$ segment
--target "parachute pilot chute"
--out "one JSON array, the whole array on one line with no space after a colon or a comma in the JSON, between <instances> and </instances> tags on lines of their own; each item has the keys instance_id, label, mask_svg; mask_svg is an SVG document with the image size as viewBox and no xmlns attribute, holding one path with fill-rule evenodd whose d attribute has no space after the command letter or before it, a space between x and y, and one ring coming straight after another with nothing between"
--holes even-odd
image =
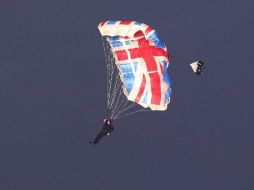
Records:
<instances>
[{"instance_id":1,"label":"parachute pilot chute","mask_svg":"<svg viewBox=\"0 0 254 190\"><path fill-rule=\"evenodd\" d=\"M204 63L201 61L197 61L190 64L190 65L193 71L196 75L201 75L202 71L203 73L204 67Z\"/></svg>"}]
</instances>

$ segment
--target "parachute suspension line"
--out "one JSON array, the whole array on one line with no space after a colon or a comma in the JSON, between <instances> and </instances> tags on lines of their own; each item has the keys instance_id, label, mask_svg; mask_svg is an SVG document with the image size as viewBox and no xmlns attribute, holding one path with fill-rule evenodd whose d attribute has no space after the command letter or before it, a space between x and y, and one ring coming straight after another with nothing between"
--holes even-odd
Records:
<instances>
[{"instance_id":1,"label":"parachute suspension line","mask_svg":"<svg viewBox=\"0 0 254 190\"><path fill-rule=\"evenodd\" d=\"M152 110L145 108L141 108L141 109L134 111L132 111L132 112L121 115L115 118L115 120L121 118L129 116L139 112L150 111Z\"/></svg>"},{"instance_id":2,"label":"parachute suspension line","mask_svg":"<svg viewBox=\"0 0 254 190\"><path fill-rule=\"evenodd\" d=\"M121 88L120 87L119 92L118 89L113 91L116 93L118 92L118 94L115 94L119 96L118 97L115 104L114 109L113 107L111 118L114 118L117 113L122 110L122 108L119 110L118 110L120 105L122 105L122 104L124 101L125 99L127 102L125 103L128 103L128 100L125 96L125 94L123 92L124 89L122 88L123 84L123 82L122 82L120 77L120 73L118 70L118 74L119 84ZM123 43L124 45L126 44L124 43ZM119 102L120 99L120 103Z\"/></svg>"},{"instance_id":3,"label":"parachute suspension line","mask_svg":"<svg viewBox=\"0 0 254 190\"><path fill-rule=\"evenodd\" d=\"M115 113L118 108L119 105L123 102L124 98L123 95L124 97L123 88L122 90L122 85L118 85L120 86L120 89L118 91L117 99L115 104L112 110L112 114L111 117L112 119ZM119 102L120 100L120 104Z\"/></svg>"},{"instance_id":4,"label":"parachute suspension line","mask_svg":"<svg viewBox=\"0 0 254 190\"><path fill-rule=\"evenodd\" d=\"M102 35L102 40L104 53L106 64L106 73L107 83L106 87L107 101L107 110L109 106L109 84L108 80L109 76L108 77L109 73L108 70L109 70L108 66L107 53L106 49L106 45L104 41L104 37Z\"/></svg>"},{"instance_id":5,"label":"parachute suspension line","mask_svg":"<svg viewBox=\"0 0 254 190\"><path fill-rule=\"evenodd\" d=\"M111 83L110 84L111 76L111 70L112 70L110 53L110 49L109 45L106 40L106 37L102 37L103 46L104 50L104 52L106 63L106 69L107 85L107 109L109 109L110 99L110 91L111 85L110 87Z\"/></svg>"},{"instance_id":6,"label":"parachute suspension line","mask_svg":"<svg viewBox=\"0 0 254 190\"><path fill-rule=\"evenodd\" d=\"M122 94L122 85L120 84L121 82L119 79L119 84L118 84L116 89L115 92L113 103L111 109L112 110L111 117L112 118L115 112L116 108L118 105L119 101L122 96L123 92Z\"/></svg>"},{"instance_id":7,"label":"parachute suspension line","mask_svg":"<svg viewBox=\"0 0 254 190\"><path fill-rule=\"evenodd\" d=\"M111 83L110 95L110 99L109 104L110 102L109 107L109 108L112 112L112 107L114 104L114 102L116 94L118 87L118 79L116 74L114 70L114 73L112 73L113 77L111 78L113 78L110 83Z\"/></svg>"},{"instance_id":8,"label":"parachute suspension line","mask_svg":"<svg viewBox=\"0 0 254 190\"><path fill-rule=\"evenodd\" d=\"M120 87L121 83L120 82L120 78L119 74L115 69L115 75L114 79L115 77L113 84L114 82L114 86L112 90L112 95L111 100L110 109L112 109L115 102L116 97L118 93L118 91Z\"/></svg>"},{"instance_id":9,"label":"parachute suspension line","mask_svg":"<svg viewBox=\"0 0 254 190\"><path fill-rule=\"evenodd\" d=\"M113 54L112 54L110 45L107 40L107 37L102 37L103 44L104 48L104 52L106 61L106 66L107 86L107 108L109 111L112 103L112 83L114 76L115 65L114 64L114 59Z\"/></svg>"},{"instance_id":10,"label":"parachute suspension line","mask_svg":"<svg viewBox=\"0 0 254 190\"><path fill-rule=\"evenodd\" d=\"M152 111L145 108L144 108L137 110L137 103L132 101L129 101L126 96L124 92L123 85L123 83L121 79L119 69L115 63L115 58L114 58L110 43L108 40L107 36L102 37L102 38L104 50L104 53L106 61L106 67L107 87L106 91L107 95L107 110L108 110L110 115L109 115L112 119L116 119L134 114L135 113L145 111ZM145 42L145 38L144 41L141 43L140 48L144 46ZM134 52L137 53L141 50L139 49Z\"/></svg>"},{"instance_id":11,"label":"parachute suspension line","mask_svg":"<svg viewBox=\"0 0 254 190\"><path fill-rule=\"evenodd\" d=\"M120 104L126 99L123 93L122 85L122 81L121 81L119 72L117 67L115 64L115 60L112 53L111 49L110 44L107 40L107 36L103 38L104 51L106 59L107 69L107 108L109 111L112 119Z\"/></svg>"},{"instance_id":12,"label":"parachute suspension line","mask_svg":"<svg viewBox=\"0 0 254 190\"><path fill-rule=\"evenodd\" d=\"M121 109L115 116L114 118L117 118L122 114L131 108L134 108L132 107L139 105L133 102L131 103L128 105L128 104L124 104L126 105L122 108ZM128 101L126 102L128 103Z\"/></svg>"},{"instance_id":13,"label":"parachute suspension line","mask_svg":"<svg viewBox=\"0 0 254 190\"><path fill-rule=\"evenodd\" d=\"M128 100L126 100L126 101L122 107L118 107L121 109L117 110L116 114L113 114L116 112L113 112L112 117L114 119L118 119L116 118L123 117L121 115L126 112L130 109L137 105L136 103L132 102L132 103L128 105ZM144 109L133 111L127 114L129 115L139 112L142 110L146 109L144 107ZM140 48L142 48L146 40L147 39L144 39L140 46ZM141 50L139 49L134 52L137 53ZM121 103L122 105L122 102Z\"/></svg>"},{"instance_id":14,"label":"parachute suspension line","mask_svg":"<svg viewBox=\"0 0 254 190\"><path fill-rule=\"evenodd\" d=\"M133 102L131 102L128 106L128 100L127 98L123 106L121 106L121 104L124 102L121 102L120 106L119 105L117 112L116 110L116 114L112 114L113 118L112 116L113 119L118 119L124 117L129 116L136 113L146 111L152 111L151 109L147 108L143 108L136 110L131 110L131 108L133 108L138 105L139 104L137 104ZM135 50L135 53L138 54L141 49L144 45L146 41L146 40L145 38L139 47L139 49ZM125 112L130 111L127 113Z\"/></svg>"},{"instance_id":15,"label":"parachute suspension line","mask_svg":"<svg viewBox=\"0 0 254 190\"><path fill-rule=\"evenodd\" d=\"M127 101L129 100L124 96L122 101L121 101L119 105L118 104L118 100L116 104L117 109L115 108L112 112L111 118L116 119L120 117L122 117L120 116L128 111L130 111L130 109L136 107L134 106L139 105L134 102ZM131 114L130 115L141 111L142 110L135 110L130 112L127 114ZM143 39L145 40L141 43L140 47L141 49L144 45L146 41L146 39ZM139 49L135 51L136 54L141 50Z\"/></svg>"},{"instance_id":16,"label":"parachute suspension line","mask_svg":"<svg viewBox=\"0 0 254 190\"><path fill-rule=\"evenodd\" d=\"M126 98L124 94L123 95L121 98L121 101L117 106L113 114L112 113L112 118L116 116L117 114L118 116L118 114L121 110L125 108L125 107L128 103L129 102L127 98Z\"/></svg>"},{"instance_id":17,"label":"parachute suspension line","mask_svg":"<svg viewBox=\"0 0 254 190\"><path fill-rule=\"evenodd\" d=\"M109 73L109 80L108 78L109 82L109 109L111 109L113 97L113 92L115 92L111 90L113 90L113 85L116 83L113 83L117 81L112 79L117 79L116 76L115 69L114 60L112 56L113 56L110 50L109 53L108 51L110 57L109 64L108 64L110 68Z\"/></svg>"}]
</instances>

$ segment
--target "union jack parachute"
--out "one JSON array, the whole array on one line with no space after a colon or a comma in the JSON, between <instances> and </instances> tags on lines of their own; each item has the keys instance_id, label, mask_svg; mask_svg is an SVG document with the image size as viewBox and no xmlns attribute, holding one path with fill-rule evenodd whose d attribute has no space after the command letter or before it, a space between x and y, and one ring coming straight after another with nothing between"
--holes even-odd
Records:
<instances>
[{"instance_id":1,"label":"union jack parachute","mask_svg":"<svg viewBox=\"0 0 254 190\"><path fill-rule=\"evenodd\" d=\"M98 28L102 36L107 67L107 108L112 119L116 119L125 116L141 111L165 111L170 101L171 89L171 84L167 70L169 63L169 54L165 45L158 37L154 29L151 27L143 23L135 21L113 21L110 20L99 23Z\"/></svg>"}]
</instances>

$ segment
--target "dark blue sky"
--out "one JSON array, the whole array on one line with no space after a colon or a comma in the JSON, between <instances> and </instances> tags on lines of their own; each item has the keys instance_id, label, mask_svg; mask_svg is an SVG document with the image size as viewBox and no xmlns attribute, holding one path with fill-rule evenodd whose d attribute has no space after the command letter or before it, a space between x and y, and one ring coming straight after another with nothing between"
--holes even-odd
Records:
<instances>
[{"instance_id":1,"label":"dark blue sky","mask_svg":"<svg viewBox=\"0 0 254 190\"><path fill-rule=\"evenodd\" d=\"M14 1L2 0L0 6L0 152L0 189L7 190L118 190L142 189L149 190L159 189L190 190L254 190L254 110L253 66L254 60L253 50L254 46L254 1L250 0L212 0L161 0L153 1L73 0ZM142 21L154 27L169 49L171 55L183 58L186 62L173 59L169 68L173 91L172 100L168 110L164 112L146 112L116 121L114 134L94 148L87 143L99 132L106 109L106 92L105 63L102 42L97 26L99 22L106 19L119 20L126 19ZM193 75L188 63L201 58L206 64L206 71L200 78Z\"/></svg>"}]
</instances>

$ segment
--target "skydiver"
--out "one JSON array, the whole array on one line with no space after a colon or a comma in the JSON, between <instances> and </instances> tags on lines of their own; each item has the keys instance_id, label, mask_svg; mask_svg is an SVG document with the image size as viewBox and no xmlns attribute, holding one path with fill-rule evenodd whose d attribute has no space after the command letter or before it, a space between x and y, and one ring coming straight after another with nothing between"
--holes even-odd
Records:
<instances>
[{"instance_id":1,"label":"skydiver","mask_svg":"<svg viewBox=\"0 0 254 190\"><path fill-rule=\"evenodd\" d=\"M94 144L93 145L100 143L99 142L104 136L109 135L113 132L114 128L112 125L112 120L110 119L104 119L104 124L101 130L97 136L96 136L95 140L90 142L90 144Z\"/></svg>"}]
</instances>

